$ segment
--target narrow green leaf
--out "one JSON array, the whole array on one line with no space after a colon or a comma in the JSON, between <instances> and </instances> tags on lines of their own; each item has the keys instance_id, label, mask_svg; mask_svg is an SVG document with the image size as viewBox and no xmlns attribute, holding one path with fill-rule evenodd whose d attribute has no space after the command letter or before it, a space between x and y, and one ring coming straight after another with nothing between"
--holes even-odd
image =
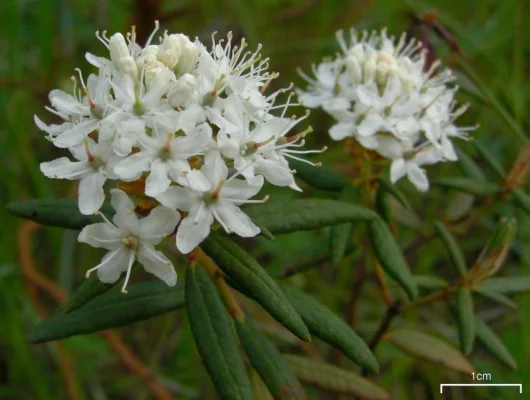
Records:
<instances>
[{"instance_id":1,"label":"narrow green leaf","mask_svg":"<svg viewBox=\"0 0 530 400\"><path fill-rule=\"evenodd\" d=\"M299 315L276 283L258 263L254 258L238 245L228 238L217 234L210 234L208 238L202 242L201 247L217 264L237 286L241 287L247 292L276 319L302 340L310 341L310 333Z\"/></svg>"},{"instance_id":2,"label":"narrow green leaf","mask_svg":"<svg viewBox=\"0 0 530 400\"><path fill-rule=\"evenodd\" d=\"M68 313L76 310L82 307L96 297L106 292L112 288L117 282L112 284L104 283L99 280L96 274L92 274L89 278L84 280L80 286L74 293L71 297L66 305L64 306L63 311L64 313Z\"/></svg>"},{"instance_id":3,"label":"narrow green leaf","mask_svg":"<svg viewBox=\"0 0 530 400\"><path fill-rule=\"evenodd\" d=\"M270 392L275 399L282 400L304 399L306 398L303 388L289 367L286 361L281 354L265 335L257 328L251 318L246 316L244 321L235 323L236 329L240 338L241 344L252 364L267 386Z\"/></svg>"},{"instance_id":4,"label":"narrow green leaf","mask_svg":"<svg viewBox=\"0 0 530 400\"><path fill-rule=\"evenodd\" d=\"M127 294L112 290L95 298L83 307L67 314L61 313L52 316L39 323L30 334L29 341L33 343L42 343L65 338L76 335L85 334L107 329L126 325L153 317L167 312L177 310L183 307L185 302L183 287L168 287L165 283L157 281L131 285L129 285Z\"/></svg>"},{"instance_id":5,"label":"narrow green leaf","mask_svg":"<svg viewBox=\"0 0 530 400\"><path fill-rule=\"evenodd\" d=\"M284 356L295 373L301 381L315 387L338 394L354 396L358 396L366 400L386 400L390 399L390 395L381 388L370 381L358 375L353 371L342 369L330 364L314 361L310 359L290 354L284 354Z\"/></svg>"},{"instance_id":6,"label":"narrow green leaf","mask_svg":"<svg viewBox=\"0 0 530 400\"><path fill-rule=\"evenodd\" d=\"M376 192L375 199L375 208L380 216L389 224L392 220L392 206L390 202L390 198L388 193L384 189L378 188Z\"/></svg>"},{"instance_id":7,"label":"narrow green leaf","mask_svg":"<svg viewBox=\"0 0 530 400\"><path fill-rule=\"evenodd\" d=\"M471 290L467 288L461 288L457 291L456 302L456 310L459 332L460 345L463 352L467 355L471 353L475 337L474 314L474 308Z\"/></svg>"},{"instance_id":8,"label":"narrow green leaf","mask_svg":"<svg viewBox=\"0 0 530 400\"><path fill-rule=\"evenodd\" d=\"M432 276L428 276L416 275L413 278L417 286L420 287L433 290L440 289L448 286L448 283L444 280L440 278Z\"/></svg>"},{"instance_id":9,"label":"narrow green leaf","mask_svg":"<svg viewBox=\"0 0 530 400\"><path fill-rule=\"evenodd\" d=\"M319 167L315 167L304 162L292 159L289 159L290 168L296 170L296 174L295 176L299 178L307 184L317 189L333 191L339 191L349 184L348 180L344 176L337 172L335 170L324 165Z\"/></svg>"},{"instance_id":10,"label":"narrow green leaf","mask_svg":"<svg viewBox=\"0 0 530 400\"><path fill-rule=\"evenodd\" d=\"M500 277L490 278L480 284L478 288L488 290L494 291L500 293L518 293L523 292L530 291L530 276L521 276L517 277Z\"/></svg>"},{"instance_id":11,"label":"narrow green leaf","mask_svg":"<svg viewBox=\"0 0 530 400\"><path fill-rule=\"evenodd\" d=\"M446 342L435 337L421 332L409 330L396 330L384 335L386 339L405 352L411 355L446 367L465 374L469 374L474 371L473 367L465 357L455 348Z\"/></svg>"},{"instance_id":12,"label":"narrow green leaf","mask_svg":"<svg viewBox=\"0 0 530 400\"><path fill-rule=\"evenodd\" d=\"M501 189L497 184L490 182L461 177L452 177L448 178L440 178L432 180L432 185L468 193L479 196L495 196L500 193Z\"/></svg>"},{"instance_id":13,"label":"narrow green leaf","mask_svg":"<svg viewBox=\"0 0 530 400\"><path fill-rule=\"evenodd\" d=\"M253 395L250 382L232 325L231 320L220 296L215 286L201 265L195 268L189 267L186 274L186 304L191 327L199 353L208 372L221 398L227 400L248 400L253 399Z\"/></svg>"},{"instance_id":14,"label":"narrow green leaf","mask_svg":"<svg viewBox=\"0 0 530 400\"><path fill-rule=\"evenodd\" d=\"M290 285L285 283L280 283L281 288L300 315L312 334L340 350L349 358L354 362L367 369L373 372L378 372L379 368L377 360L363 339L356 334L347 324L332 311L310 296Z\"/></svg>"},{"instance_id":15,"label":"narrow green leaf","mask_svg":"<svg viewBox=\"0 0 530 400\"><path fill-rule=\"evenodd\" d=\"M370 240L376 256L383 268L397 283L401 285L407 294L409 299L412 300L417 296L417 288L401 250L390 230L386 224L381 218L368 222L368 231Z\"/></svg>"},{"instance_id":16,"label":"narrow green leaf","mask_svg":"<svg viewBox=\"0 0 530 400\"><path fill-rule=\"evenodd\" d=\"M520 189L518 188L513 188L510 190L513 196L513 202L519 207L528 215L530 216L530 196Z\"/></svg>"},{"instance_id":17,"label":"narrow green leaf","mask_svg":"<svg viewBox=\"0 0 530 400\"><path fill-rule=\"evenodd\" d=\"M456 148L457 153L458 157L458 163L462 172L470 178L478 180L486 180L486 176L480 167L476 163L466 152L461 150L460 148Z\"/></svg>"},{"instance_id":18,"label":"narrow green leaf","mask_svg":"<svg viewBox=\"0 0 530 400\"><path fill-rule=\"evenodd\" d=\"M330 257L333 265L338 265L341 260L343 259L349 244L352 239L351 235L352 225L350 222L345 224L334 225L330 227L329 241L329 245Z\"/></svg>"},{"instance_id":19,"label":"narrow green leaf","mask_svg":"<svg viewBox=\"0 0 530 400\"><path fill-rule=\"evenodd\" d=\"M347 222L364 221L372 220L377 218L377 214L371 210L366 208L334 200L320 199L302 199L298 200L291 200L287 202L260 204L259 207L248 207L245 211L258 226L264 226L273 234L289 233L304 230L309 230L318 229Z\"/></svg>"},{"instance_id":20,"label":"narrow green leaf","mask_svg":"<svg viewBox=\"0 0 530 400\"><path fill-rule=\"evenodd\" d=\"M491 300L503 305L507 307L515 310L518 308L516 303L504 295L493 290L488 290L483 288L480 286L473 289L473 291Z\"/></svg>"},{"instance_id":21,"label":"narrow green leaf","mask_svg":"<svg viewBox=\"0 0 530 400\"><path fill-rule=\"evenodd\" d=\"M475 317L475 327L477 340L483 345L486 350L498 360L502 362L512 369L517 369L517 364L512 356L501 340L489 326L479 317Z\"/></svg>"},{"instance_id":22,"label":"narrow green leaf","mask_svg":"<svg viewBox=\"0 0 530 400\"><path fill-rule=\"evenodd\" d=\"M269 390L255 369L252 368L249 373L253 392L254 394L255 400L274 400Z\"/></svg>"},{"instance_id":23,"label":"narrow green leaf","mask_svg":"<svg viewBox=\"0 0 530 400\"><path fill-rule=\"evenodd\" d=\"M394 185L384 177L379 177L377 180L381 188L382 189L390 194L405 208L410 210L411 208L410 204L403 193Z\"/></svg>"},{"instance_id":24,"label":"narrow green leaf","mask_svg":"<svg viewBox=\"0 0 530 400\"><path fill-rule=\"evenodd\" d=\"M451 263L458 271L462 276L466 274L467 270L464 256L458 244L453 236L447 229L443 223L438 221L435 221L434 225L441 239L449 257Z\"/></svg>"},{"instance_id":25,"label":"narrow green leaf","mask_svg":"<svg viewBox=\"0 0 530 400\"><path fill-rule=\"evenodd\" d=\"M486 147L481 144L477 141L473 141L475 147L481 156L486 162L490 168L499 178L504 179L506 173L500 164L493 156Z\"/></svg>"},{"instance_id":26,"label":"narrow green leaf","mask_svg":"<svg viewBox=\"0 0 530 400\"><path fill-rule=\"evenodd\" d=\"M517 221L513 218L505 218L507 217L501 219L496 229L482 251L478 258L474 267L475 273L474 271L475 277L483 279L496 273L501 267L503 265L516 234L517 226Z\"/></svg>"},{"instance_id":27,"label":"narrow green leaf","mask_svg":"<svg viewBox=\"0 0 530 400\"><path fill-rule=\"evenodd\" d=\"M32 220L42 225L59 227L78 230L89 224L104 222L100 215L84 215L80 213L77 200L63 198L61 199L41 199L26 201L21 201L9 204L5 209L11 214L23 218ZM103 204L102 211L107 215L114 215L114 210L107 204Z\"/></svg>"}]
</instances>

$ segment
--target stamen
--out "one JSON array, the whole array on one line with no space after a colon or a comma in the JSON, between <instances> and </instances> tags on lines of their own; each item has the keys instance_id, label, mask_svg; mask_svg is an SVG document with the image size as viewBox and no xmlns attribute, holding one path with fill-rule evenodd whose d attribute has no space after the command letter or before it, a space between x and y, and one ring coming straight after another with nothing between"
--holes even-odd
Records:
<instances>
[{"instance_id":1,"label":"stamen","mask_svg":"<svg viewBox=\"0 0 530 400\"><path fill-rule=\"evenodd\" d=\"M112 223L109 220L102 212L98 210L93 214L98 215L99 215L103 218L104 222L108 224L117 229L119 229Z\"/></svg>"},{"instance_id":2,"label":"stamen","mask_svg":"<svg viewBox=\"0 0 530 400\"><path fill-rule=\"evenodd\" d=\"M148 38L146 42L144 47L145 47L149 46L155 34L159 29L159 21L157 20L154 21L155 27L154 29Z\"/></svg>"},{"instance_id":3,"label":"stamen","mask_svg":"<svg viewBox=\"0 0 530 400\"><path fill-rule=\"evenodd\" d=\"M221 218L217 211L214 209L213 208L212 212L217 221L219 222L226 232L226 233L231 234L232 232L227 226Z\"/></svg>"},{"instance_id":4,"label":"stamen","mask_svg":"<svg viewBox=\"0 0 530 400\"><path fill-rule=\"evenodd\" d=\"M121 290L122 293L125 294L127 293L126 287L128 283L130 276L130 275L135 258L135 253L136 252L132 251L130 253L126 276L124 283Z\"/></svg>"},{"instance_id":5,"label":"stamen","mask_svg":"<svg viewBox=\"0 0 530 400\"><path fill-rule=\"evenodd\" d=\"M88 279L90 275L93 271L95 271L109 263L120 251L120 249L116 249L118 250L114 250L114 251L107 259L96 266L90 269L86 272L85 277Z\"/></svg>"},{"instance_id":6,"label":"stamen","mask_svg":"<svg viewBox=\"0 0 530 400\"><path fill-rule=\"evenodd\" d=\"M225 180L221 180L216 188L212 193L212 197L213 199L217 199L221 190L227 181L225 183ZM232 179L234 177L232 176L228 181ZM234 176L236 175L235 173Z\"/></svg>"},{"instance_id":7,"label":"stamen","mask_svg":"<svg viewBox=\"0 0 530 400\"><path fill-rule=\"evenodd\" d=\"M87 158L89 162L93 162L95 158L94 157L92 153L90 151L88 139L84 139L83 142L86 154L87 154Z\"/></svg>"},{"instance_id":8,"label":"stamen","mask_svg":"<svg viewBox=\"0 0 530 400\"><path fill-rule=\"evenodd\" d=\"M96 38L108 49L109 49L109 40L105 36L106 31L103 31L103 35L101 37L99 31L96 31L95 34Z\"/></svg>"}]
</instances>

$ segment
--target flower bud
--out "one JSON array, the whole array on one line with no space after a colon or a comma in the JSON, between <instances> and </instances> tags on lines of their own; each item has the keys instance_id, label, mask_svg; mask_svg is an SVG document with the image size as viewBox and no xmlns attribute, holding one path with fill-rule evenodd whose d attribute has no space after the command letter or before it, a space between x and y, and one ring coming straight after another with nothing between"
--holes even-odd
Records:
<instances>
[{"instance_id":1,"label":"flower bud","mask_svg":"<svg viewBox=\"0 0 530 400\"><path fill-rule=\"evenodd\" d=\"M127 57L122 57L119 61L119 65L118 70L130 76L131 78L136 79L138 75L138 68L133 57L129 56L125 56Z\"/></svg>"},{"instance_id":2,"label":"flower bud","mask_svg":"<svg viewBox=\"0 0 530 400\"><path fill-rule=\"evenodd\" d=\"M168 94L168 100L170 104L174 107L186 107L189 103L192 96L195 90L196 84L196 79L192 74L186 73L178 79L176 83L171 89Z\"/></svg>"},{"instance_id":3,"label":"flower bud","mask_svg":"<svg viewBox=\"0 0 530 400\"><path fill-rule=\"evenodd\" d=\"M360 44L356 44L353 48L348 51L349 55L355 58L356 58L359 63L363 63L365 61L366 57L366 56L363 45L359 43Z\"/></svg>"},{"instance_id":4,"label":"flower bud","mask_svg":"<svg viewBox=\"0 0 530 400\"><path fill-rule=\"evenodd\" d=\"M157 56L158 60L168 67L170 69L174 69L181 57L182 42L180 38L181 34L172 34L165 37L161 45L161 51Z\"/></svg>"},{"instance_id":5,"label":"flower bud","mask_svg":"<svg viewBox=\"0 0 530 400\"><path fill-rule=\"evenodd\" d=\"M351 77L352 77L352 81L356 83L361 83L362 81L362 68L358 60L353 56L348 56L346 59L346 68Z\"/></svg>"},{"instance_id":6,"label":"flower bud","mask_svg":"<svg viewBox=\"0 0 530 400\"><path fill-rule=\"evenodd\" d=\"M140 56L137 58L136 62L139 68L141 68L146 65L151 63L157 61L157 56L160 51L159 46L154 45L150 45L142 49Z\"/></svg>"},{"instance_id":7,"label":"flower bud","mask_svg":"<svg viewBox=\"0 0 530 400\"><path fill-rule=\"evenodd\" d=\"M111 60L114 65L118 70L122 71L121 62L122 58L131 56L127 45L125 39L121 33L117 33L110 37L109 43L109 47Z\"/></svg>"},{"instance_id":8,"label":"flower bud","mask_svg":"<svg viewBox=\"0 0 530 400\"><path fill-rule=\"evenodd\" d=\"M176 67L176 74L180 75L191 72L194 68L197 62L199 55L199 51L197 47L194 43L190 41L188 37L184 35L180 35L181 43L181 56L179 61Z\"/></svg>"},{"instance_id":9,"label":"flower bud","mask_svg":"<svg viewBox=\"0 0 530 400\"><path fill-rule=\"evenodd\" d=\"M149 91L154 91L159 92L160 97L167 94L175 83L176 79L174 73L159 62L155 62L146 67L145 73L145 77L146 85Z\"/></svg>"}]
</instances>

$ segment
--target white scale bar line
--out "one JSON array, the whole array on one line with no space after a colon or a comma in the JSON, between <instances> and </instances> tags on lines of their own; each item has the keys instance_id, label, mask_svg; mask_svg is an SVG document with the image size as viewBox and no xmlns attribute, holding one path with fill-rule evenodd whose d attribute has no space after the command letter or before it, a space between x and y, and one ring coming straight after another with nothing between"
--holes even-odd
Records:
<instances>
[{"instance_id":1,"label":"white scale bar line","mask_svg":"<svg viewBox=\"0 0 530 400\"><path fill-rule=\"evenodd\" d=\"M484 386L511 387L519 387L520 394L522 394L522 384L496 384L490 383L492 384L440 384L440 393L443 393L443 387L446 386L451 387L480 386Z\"/></svg>"}]
</instances>

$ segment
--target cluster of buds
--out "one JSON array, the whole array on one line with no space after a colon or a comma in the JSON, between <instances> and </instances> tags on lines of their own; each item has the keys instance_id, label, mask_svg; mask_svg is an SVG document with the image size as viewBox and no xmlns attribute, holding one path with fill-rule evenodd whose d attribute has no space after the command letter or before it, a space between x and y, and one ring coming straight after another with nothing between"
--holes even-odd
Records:
<instances>
[{"instance_id":1,"label":"cluster of buds","mask_svg":"<svg viewBox=\"0 0 530 400\"><path fill-rule=\"evenodd\" d=\"M454 96L459 87L448 85L454 80L449 69L441 69L439 60L427 67L427 53L415 39L408 40L404 33L398 40L387 35L386 31L359 34L351 29L349 41L345 39L342 30L336 34L342 53L313 67L314 79L300 71L301 76L309 83L307 90L299 90L299 99L302 104L311 108L321 107L338 122L328 131L333 140L342 140L347 137L353 137L364 147L374 151L391 160L390 175L393 183L405 176L421 191L428 191L429 185L425 170L421 166L446 161L455 161L457 156L451 140L455 138L468 139L467 133L476 127L455 127L454 121L467 110L467 105L457 108Z\"/></svg>"},{"instance_id":2,"label":"cluster of buds","mask_svg":"<svg viewBox=\"0 0 530 400\"><path fill-rule=\"evenodd\" d=\"M80 211L88 215L98 213L106 197L104 187L105 181L134 182L142 188L138 201L148 199L159 205L143 218L138 218L133 202L123 190L111 189L111 202L116 212L114 220L85 227L78 240L111 250L95 269L103 282L114 282L126 270L125 289L133 263L137 259L150 272L172 285L177 281L171 261L153 247L176 230L176 247L184 254L189 253L208 236L212 224L216 221L228 232L244 237L256 236L260 230L240 208L242 204L266 202L267 198L252 200L266 182L299 190L287 160L312 151L303 151L304 137L311 129L289 135L292 129L308 116L285 116L291 104L292 93L284 104L277 104L277 97L288 88L266 95L267 86L278 74L268 73L268 60L261 57L260 50L248 51L245 40L233 46L231 34L217 42L213 34L210 51L197 39L193 41L183 34L162 34L158 45L152 43L159 26L155 28L143 49L137 44L134 27L125 37L119 33L107 37L105 32L96 35L109 51L110 59L87 54L87 61L98 69L98 73L89 75L85 82L79 69L74 80L73 96L57 89L50 92L51 111L64 121L58 125L47 125L35 116L36 123L54 145L69 150L77 162L65 157L41 164L41 171L50 178L79 180L78 202Z\"/></svg>"}]
</instances>

